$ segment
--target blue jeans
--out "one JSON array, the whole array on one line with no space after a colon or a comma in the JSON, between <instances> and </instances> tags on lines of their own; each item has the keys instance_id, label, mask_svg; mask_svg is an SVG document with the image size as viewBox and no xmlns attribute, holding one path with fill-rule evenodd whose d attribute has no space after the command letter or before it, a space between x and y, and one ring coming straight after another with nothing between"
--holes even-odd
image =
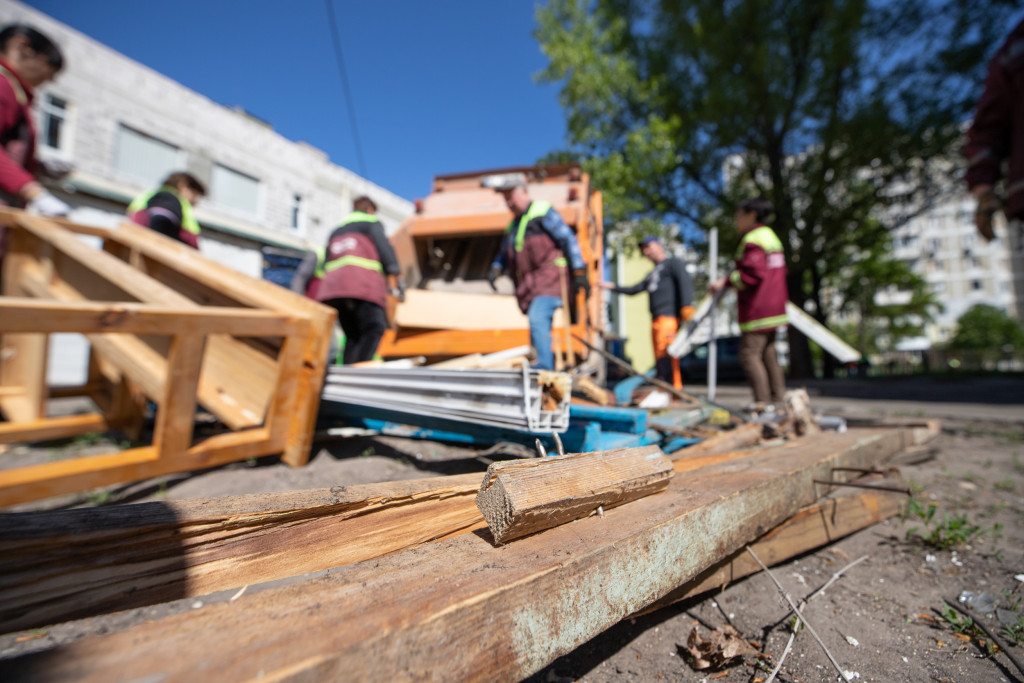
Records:
<instances>
[{"instance_id":1,"label":"blue jeans","mask_svg":"<svg viewBox=\"0 0 1024 683\"><path fill-rule=\"evenodd\" d=\"M527 311L530 330L530 342L537 355L536 369L554 370L554 355L552 349L551 329L554 311L563 306L560 297L548 296L538 296L532 300Z\"/></svg>"}]
</instances>

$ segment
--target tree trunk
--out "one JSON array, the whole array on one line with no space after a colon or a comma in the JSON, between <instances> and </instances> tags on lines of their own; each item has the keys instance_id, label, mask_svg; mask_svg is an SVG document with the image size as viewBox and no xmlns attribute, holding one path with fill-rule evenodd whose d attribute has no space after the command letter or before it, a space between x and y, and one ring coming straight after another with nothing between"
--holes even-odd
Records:
<instances>
[{"instance_id":1,"label":"tree trunk","mask_svg":"<svg viewBox=\"0 0 1024 683\"><path fill-rule=\"evenodd\" d=\"M789 345L789 358L790 362L789 371L790 379L806 379L815 377L813 361L808 341L804 335L792 326L788 326L787 336ZM794 273L794 269L791 269L788 276L788 284L790 299L794 304L802 308L806 298L801 286L802 273Z\"/></svg>"}]
</instances>

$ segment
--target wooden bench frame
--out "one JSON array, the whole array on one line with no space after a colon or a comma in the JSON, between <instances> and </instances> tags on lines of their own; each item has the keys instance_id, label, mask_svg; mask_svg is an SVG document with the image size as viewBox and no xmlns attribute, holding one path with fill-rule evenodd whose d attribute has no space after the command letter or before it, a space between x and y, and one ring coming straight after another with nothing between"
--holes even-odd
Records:
<instances>
[{"instance_id":1,"label":"wooden bench frame","mask_svg":"<svg viewBox=\"0 0 1024 683\"><path fill-rule=\"evenodd\" d=\"M301 466L308 460L335 311L271 283L242 275L171 239L127 222L112 231L29 215L13 209L0 209L0 224L8 230L0 304L0 411L8 422L0 422L0 442L19 443L72 436L115 428L139 434L147 399L158 406L152 444L119 452L0 471L0 506L277 453L290 465ZM91 344L88 379L81 387L51 388L45 383L49 335L58 332L83 333ZM47 399L77 395L90 396L102 412L64 417L47 417ZM194 442L193 425L199 403L232 431ZM90 235L102 239L103 250L91 247L75 235Z\"/></svg>"}]
</instances>

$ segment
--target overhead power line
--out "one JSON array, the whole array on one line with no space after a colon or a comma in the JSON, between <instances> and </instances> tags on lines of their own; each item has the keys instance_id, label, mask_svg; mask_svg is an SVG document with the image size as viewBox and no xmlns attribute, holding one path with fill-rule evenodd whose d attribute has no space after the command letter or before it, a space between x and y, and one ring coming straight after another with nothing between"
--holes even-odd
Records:
<instances>
[{"instance_id":1,"label":"overhead power line","mask_svg":"<svg viewBox=\"0 0 1024 683\"><path fill-rule=\"evenodd\" d=\"M350 90L340 37L338 31L332 0L325 0L332 40L337 61L350 121L360 175L366 178L366 170L355 112L354 103Z\"/></svg>"}]
</instances>

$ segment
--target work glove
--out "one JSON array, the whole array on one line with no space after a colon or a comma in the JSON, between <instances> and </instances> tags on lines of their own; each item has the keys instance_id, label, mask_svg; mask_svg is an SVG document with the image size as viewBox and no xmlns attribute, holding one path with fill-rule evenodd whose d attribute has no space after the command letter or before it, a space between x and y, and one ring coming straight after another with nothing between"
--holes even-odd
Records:
<instances>
[{"instance_id":1,"label":"work glove","mask_svg":"<svg viewBox=\"0 0 1024 683\"><path fill-rule=\"evenodd\" d=\"M995 212L1002 208L1000 198L993 192L989 191L978 196L975 217L975 221L978 232L988 241L992 241L994 238L993 220Z\"/></svg>"},{"instance_id":2,"label":"work glove","mask_svg":"<svg viewBox=\"0 0 1024 683\"><path fill-rule=\"evenodd\" d=\"M488 273L487 277L487 281L490 286L494 292L498 291L496 284L496 280L501 274L501 269L497 267L491 267Z\"/></svg>"},{"instance_id":3,"label":"work glove","mask_svg":"<svg viewBox=\"0 0 1024 683\"><path fill-rule=\"evenodd\" d=\"M693 317L695 313L695 309L692 305L682 306L682 308L680 311L680 318L684 323L688 323Z\"/></svg>"},{"instance_id":4,"label":"work glove","mask_svg":"<svg viewBox=\"0 0 1024 683\"><path fill-rule=\"evenodd\" d=\"M572 283L574 299L580 289L584 291L587 297L589 297L591 293L591 289L590 284L587 278L585 270L577 270L573 272Z\"/></svg>"},{"instance_id":5,"label":"work glove","mask_svg":"<svg viewBox=\"0 0 1024 683\"><path fill-rule=\"evenodd\" d=\"M66 216L72 208L64 202L48 192L44 191L31 200L26 205L26 210L30 213L43 216Z\"/></svg>"},{"instance_id":6,"label":"work glove","mask_svg":"<svg viewBox=\"0 0 1024 683\"><path fill-rule=\"evenodd\" d=\"M404 303L405 297L406 287L404 281L398 279L397 286L393 292L393 294L399 303Z\"/></svg>"}]
</instances>

